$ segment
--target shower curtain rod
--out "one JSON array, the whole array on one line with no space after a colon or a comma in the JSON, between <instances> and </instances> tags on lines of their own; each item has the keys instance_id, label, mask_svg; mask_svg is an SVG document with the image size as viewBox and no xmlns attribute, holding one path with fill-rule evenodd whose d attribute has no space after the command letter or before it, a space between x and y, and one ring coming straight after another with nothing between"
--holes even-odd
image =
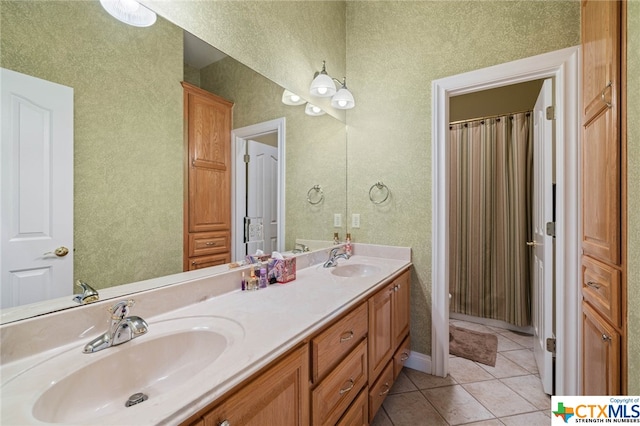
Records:
<instances>
[{"instance_id":1,"label":"shower curtain rod","mask_svg":"<svg viewBox=\"0 0 640 426\"><path fill-rule=\"evenodd\" d=\"M531 113L532 111L530 108L529 110L525 110L521 111L498 114L489 116L479 117L461 120L450 122L449 125L459 124L464 123L475 121L485 120L499 117L513 115L521 113Z\"/></svg>"}]
</instances>

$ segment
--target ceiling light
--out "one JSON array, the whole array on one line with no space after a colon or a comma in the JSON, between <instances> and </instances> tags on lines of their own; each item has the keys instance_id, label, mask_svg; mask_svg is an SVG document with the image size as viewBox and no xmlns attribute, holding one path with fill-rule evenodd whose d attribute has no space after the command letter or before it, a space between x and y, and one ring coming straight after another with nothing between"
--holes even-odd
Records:
<instances>
[{"instance_id":1,"label":"ceiling light","mask_svg":"<svg viewBox=\"0 0 640 426\"><path fill-rule=\"evenodd\" d=\"M293 93L286 89L285 89L282 96L282 103L293 106L300 105L304 104L306 101L299 96Z\"/></svg>"},{"instance_id":2,"label":"ceiling light","mask_svg":"<svg viewBox=\"0 0 640 426\"><path fill-rule=\"evenodd\" d=\"M325 114L325 111L320 108L320 107L307 103L305 109L305 113L310 116L320 116Z\"/></svg>"},{"instance_id":3,"label":"ceiling light","mask_svg":"<svg viewBox=\"0 0 640 426\"><path fill-rule=\"evenodd\" d=\"M100 0L102 7L111 15L120 21L133 26L142 27L147 27L153 25L156 21L156 14L152 11L134 0Z\"/></svg>"}]
</instances>

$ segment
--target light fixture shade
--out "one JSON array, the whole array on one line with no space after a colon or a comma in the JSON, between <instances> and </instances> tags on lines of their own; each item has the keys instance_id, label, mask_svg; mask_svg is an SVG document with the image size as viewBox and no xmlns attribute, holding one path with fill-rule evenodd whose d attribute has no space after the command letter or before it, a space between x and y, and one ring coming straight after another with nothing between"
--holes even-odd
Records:
<instances>
[{"instance_id":1,"label":"light fixture shade","mask_svg":"<svg viewBox=\"0 0 640 426\"><path fill-rule=\"evenodd\" d=\"M310 116L320 116L325 114L325 111L318 107L310 103L307 103L305 109L305 113Z\"/></svg>"},{"instance_id":2,"label":"light fixture shade","mask_svg":"<svg viewBox=\"0 0 640 426\"><path fill-rule=\"evenodd\" d=\"M286 89L285 89L282 96L282 103L286 104L287 105L295 106L304 104L306 101L299 96L290 91Z\"/></svg>"},{"instance_id":3,"label":"light fixture shade","mask_svg":"<svg viewBox=\"0 0 640 426\"><path fill-rule=\"evenodd\" d=\"M331 101L332 107L339 109L349 109L354 108L355 104L354 98L350 91L344 85L333 97Z\"/></svg>"},{"instance_id":4,"label":"light fixture shade","mask_svg":"<svg viewBox=\"0 0 640 426\"><path fill-rule=\"evenodd\" d=\"M310 88L310 92L312 96L323 97L329 97L333 96L336 92L336 88L334 83L331 77L325 73L323 68L323 72L319 73L314 79L311 84Z\"/></svg>"},{"instance_id":5,"label":"light fixture shade","mask_svg":"<svg viewBox=\"0 0 640 426\"><path fill-rule=\"evenodd\" d=\"M156 14L152 11L134 0L100 0L102 7L111 15L120 21L133 26L140 27L147 27L153 25L156 21Z\"/></svg>"}]
</instances>

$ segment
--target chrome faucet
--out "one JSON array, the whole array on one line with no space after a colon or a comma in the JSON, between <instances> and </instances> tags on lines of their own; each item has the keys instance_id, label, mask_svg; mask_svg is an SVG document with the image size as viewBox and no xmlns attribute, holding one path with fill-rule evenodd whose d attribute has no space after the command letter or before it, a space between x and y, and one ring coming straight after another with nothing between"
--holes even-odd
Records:
<instances>
[{"instance_id":1,"label":"chrome faucet","mask_svg":"<svg viewBox=\"0 0 640 426\"><path fill-rule=\"evenodd\" d=\"M109 347L119 345L142 335L148 331L148 325L145 320L137 316L128 316L129 310L134 304L132 300L118 302L108 310L111 314L109 330L105 333L88 343L83 350L84 353L93 353Z\"/></svg>"},{"instance_id":2,"label":"chrome faucet","mask_svg":"<svg viewBox=\"0 0 640 426\"><path fill-rule=\"evenodd\" d=\"M349 259L350 255L346 252L338 253L342 248L343 247L337 247L330 250L329 258L323 265L324 268L334 267L338 265L337 260L341 258L345 259Z\"/></svg>"},{"instance_id":3,"label":"chrome faucet","mask_svg":"<svg viewBox=\"0 0 640 426\"><path fill-rule=\"evenodd\" d=\"M77 280L76 285L82 289L82 293L74 295L72 300L80 304L86 304L94 302L99 300L99 295L97 291L84 281Z\"/></svg>"},{"instance_id":4,"label":"chrome faucet","mask_svg":"<svg viewBox=\"0 0 640 426\"><path fill-rule=\"evenodd\" d=\"M300 253L309 252L310 250L308 246L304 244L298 243L296 243L295 246L294 250L291 252L296 253ZM300 246L300 249L298 249L298 246Z\"/></svg>"}]
</instances>

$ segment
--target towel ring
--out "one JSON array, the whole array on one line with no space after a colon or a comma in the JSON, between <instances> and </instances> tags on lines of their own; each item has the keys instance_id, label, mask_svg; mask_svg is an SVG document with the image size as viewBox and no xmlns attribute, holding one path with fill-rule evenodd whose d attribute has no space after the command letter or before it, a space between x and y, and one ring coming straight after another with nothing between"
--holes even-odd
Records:
<instances>
[{"instance_id":1,"label":"towel ring","mask_svg":"<svg viewBox=\"0 0 640 426\"><path fill-rule=\"evenodd\" d=\"M307 201L312 205L316 205L323 201L324 197L324 194L320 186L321 185L315 185L308 191L307 196Z\"/></svg>"},{"instance_id":2,"label":"towel ring","mask_svg":"<svg viewBox=\"0 0 640 426\"><path fill-rule=\"evenodd\" d=\"M390 191L388 187L383 183L379 181L372 185L369 191L369 197L371 201L375 204L380 204L386 201L390 195ZM375 199L380 197L375 197L373 192L376 187L379 193L380 191L381 193L386 192L386 194L383 199L376 201L377 200Z\"/></svg>"}]
</instances>

